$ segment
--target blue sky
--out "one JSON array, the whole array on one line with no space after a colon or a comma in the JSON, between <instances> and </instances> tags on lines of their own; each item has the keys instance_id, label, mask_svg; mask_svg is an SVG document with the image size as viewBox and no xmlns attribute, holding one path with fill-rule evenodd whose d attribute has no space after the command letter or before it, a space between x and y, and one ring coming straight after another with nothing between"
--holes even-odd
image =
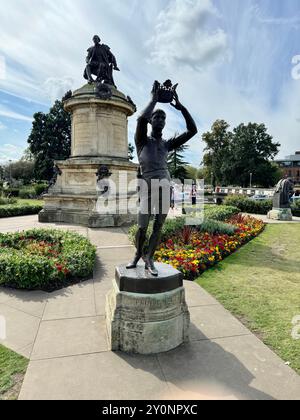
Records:
<instances>
[{"instance_id":1,"label":"blue sky","mask_svg":"<svg viewBox=\"0 0 300 420\"><path fill-rule=\"evenodd\" d=\"M300 149L300 66L296 67L300 59L300 0L143 0L11 0L7 2L0 0L2 4L0 20L1 35L0 40L0 161L19 158L27 146L26 142L31 128L31 120L34 112L47 111L54 100L70 89L75 89L85 84L82 76L87 48L91 45L91 39L94 34L99 34L104 42L110 45L117 58L121 72L116 74L116 82L120 90L132 97L140 110L147 102L153 81L171 79L179 84L178 92L182 101L192 113L198 123L200 135L192 141L186 157L192 164L197 165L201 162L203 154L202 133L208 130L216 119L224 118L233 126L243 122L255 121L265 123L276 141L281 143L280 158ZM166 105L168 117L167 137L184 129L181 115ZM136 117L131 117L129 125L129 139L133 139Z\"/></svg>"}]
</instances>

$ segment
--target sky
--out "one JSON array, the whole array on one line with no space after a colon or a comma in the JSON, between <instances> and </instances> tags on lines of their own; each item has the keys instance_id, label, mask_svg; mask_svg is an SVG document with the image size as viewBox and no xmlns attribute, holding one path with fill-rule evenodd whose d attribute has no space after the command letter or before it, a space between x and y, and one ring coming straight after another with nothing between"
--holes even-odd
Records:
<instances>
[{"instance_id":1,"label":"sky","mask_svg":"<svg viewBox=\"0 0 300 420\"><path fill-rule=\"evenodd\" d=\"M114 75L117 88L134 100L140 112L147 103L154 80L164 81L169 78L175 83L179 83L178 92L181 101L189 110L197 122L199 133L191 142L185 157L193 165L198 166L202 163L204 145L200 135L208 131L216 119L225 119L232 127L249 122L265 123L270 133L281 145L279 159L300 150L300 0L78 0L0 0L1 11L0 20L0 163L20 158L27 146L27 139L31 129L33 113L41 111L46 113L54 101L70 89L74 90L84 85L83 73L87 48L92 45L92 37L96 34L100 35L102 42L110 46L117 59L121 72ZM182 115L168 105L163 105L168 117L165 138L185 129ZM136 115L129 120L129 141L133 143Z\"/></svg>"}]
</instances>

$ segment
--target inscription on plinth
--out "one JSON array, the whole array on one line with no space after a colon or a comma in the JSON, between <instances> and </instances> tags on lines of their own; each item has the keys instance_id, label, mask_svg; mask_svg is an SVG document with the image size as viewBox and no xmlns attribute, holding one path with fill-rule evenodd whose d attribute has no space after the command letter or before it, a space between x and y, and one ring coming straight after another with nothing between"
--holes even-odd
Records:
<instances>
[{"instance_id":1,"label":"inscription on plinth","mask_svg":"<svg viewBox=\"0 0 300 420\"><path fill-rule=\"evenodd\" d=\"M108 338L111 350L137 354L155 354L169 351L176 348L182 344L188 342L190 317L185 298L185 291L182 285L182 274L168 265L158 264L160 276L155 279L147 274L144 268L140 265L137 270L125 270L124 266L116 268L116 278L113 282L113 287L106 299L106 318ZM130 277L130 271L134 285L134 289L140 291L134 293L123 290L129 287ZM140 284L136 281L140 276ZM165 289L168 291L160 292Z\"/></svg>"}]
</instances>

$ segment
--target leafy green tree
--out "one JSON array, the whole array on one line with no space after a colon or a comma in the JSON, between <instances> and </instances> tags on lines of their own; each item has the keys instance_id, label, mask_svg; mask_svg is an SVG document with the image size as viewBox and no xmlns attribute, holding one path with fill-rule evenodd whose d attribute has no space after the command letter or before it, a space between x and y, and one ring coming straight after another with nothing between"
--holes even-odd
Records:
<instances>
[{"instance_id":1,"label":"leafy green tree","mask_svg":"<svg viewBox=\"0 0 300 420\"><path fill-rule=\"evenodd\" d=\"M128 149L128 156L130 160L133 160L134 159L134 155L135 147L130 143L129 142Z\"/></svg>"},{"instance_id":2,"label":"leafy green tree","mask_svg":"<svg viewBox=\"0 0 300 420\"><path fill-rule=\"evenodd\" d=\"M193 181L205 179L206 177L206 169L204 168L197 168L190 165L188 165L185 167L188 179L195 180Z\"/></svg>"},{"instance_id":3,"label":"leafy green tree","mask_svg":"<svg viewBox=\"0 0 300 420\"><path fill-rule=\"evenodd\" d=\"M252 174L252 181L253 185L264 187L274 186L279 175L278 169L273 163L274 157L278 154L280 143L274 143L272 136L268 133L265 125L255 123L241 124L230 133L229 126L225 121L216 121L212 128L212 131L203 135L203 139L207 145L206 149L207 153L204 157L204 162L213 174L215 183L223 185L232 185L248 187L250 182L250 174Z\"/></svg>"},{"instance_id":4,"label":"leafy green tree","mask_svg":"<svg viewBox=\"0 0 300 420\"><path fill-rule=\"evenodd\" d=\"M217 120L213 125L211 131L203 134L202 139L207 145L204 151L208 153L204 154L203 162L209 173L213 173L213 185L226 183L226 180L223 167L224 164L230 155L232 139L232 133L228 131L229 125L226 121L222 120Z\"/></svg>"},{"instance_id":5,"label":"leafy green tree","mask_svg":"<svg viewBox=\"0 0 300 420\"><path fill-rule=\"evenodd\" d=\"M10 172L12 179L19 181L23 181L24 184L27 184L34 180L34 172L35 162L33 161L28 161L21 159L21 160L11 163L10 168Z\"/></svg>"},{"instance_id":6,"label":"leafy green tree","mask_svg":"<svg viewBox=\"0 0 300 420\"><path fill-rule=\"evenodd\" d=\"M40 112L35 114L31 133L28 139L29 147L29 152L34 156L35 162L35 178L41 180L50 180L53 175L54 160L64 160L70 157L71 151L71 119L70 114L65 111L63 106L63 102L57 100L47 114Z\"/></svg>"},{"instance_id":7,"label":"leafy green tree","mask_svg":"<svg viewBox=\"0 0 300 420\"><path fill-rule=\"evenodd\" d=\"M187 163L184 159L184 153L187 151L188 147L187 145L183 145L173 151L169 154L168 162L168 166L171 177L175 179L179 179L182 180L187 179L187 174L186 167Z\"/></svg>"}]
</instances>

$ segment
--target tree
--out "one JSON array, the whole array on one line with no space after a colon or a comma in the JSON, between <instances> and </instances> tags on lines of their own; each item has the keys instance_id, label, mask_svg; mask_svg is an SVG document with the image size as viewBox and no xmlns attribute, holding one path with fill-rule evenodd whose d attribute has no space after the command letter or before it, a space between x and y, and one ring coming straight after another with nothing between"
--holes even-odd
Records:
<instances>
[{"instance_id":1,"label":"tree","mask_svg":"<svg viewBox=\"0 0 300 420\"><path fill-rule=\"evenodd\" d=\"M258 186L265 187L274 186L279 175L278 169L272 162L278 153L280 145L279 143L274 143L272 136L268 134L265 124L250 123L247 125L241 124L230 133L229 126L225 121L216 121L212 128L212 131L203 135L203 140L207 143L206 151L208 152L204 157L204 161L213 174L215 183L223 185L232 185L248 187L250 183L250 174L252 174L252 183Z\"/></svg>"},{"instance_id":2,"label":"tree","mask_svg":"<svg viewBox=\"0 0 300 420\"><path fill-rule=\"evenodd\" d=\"M23 181L23 183L27 184L31 182L34 178L34 170L35 162L33 161L27 161L22 159L20 160L12 163L11 162L9 171L11 175L11 178L18 181Z\"/></svg>"},{"instance_id":3,"label":"tree","mask_svg":"<svg viewBox=\"0 0 300 420\"><path fill-rule=\"evenodd\" d=\"M175 179L179 179L183 181L185 179L187 179L187 173L186 168L187 162L184 161L184 157L183 155L189 147L187 145L183 145L173 151L169 154L168 162L168 166L171 177Z\"/></svg>"},{"instance_id":4,"label":"tree","mask_svg":"<svg viewBox=\"0 0 300 420\"><path fill-rule=\"evenodd\" d=\"M197 180L202 180L206 178L206 169L204 168L197 168L190 165L188 165L184 168L186 169L187 177L192 180L196 181Z\"/></svg>"},{"instance_id":5,"label":"tree","mask_svg":"<svg viewBox=\"0 0 300 420\"><path fill-rule=\"evenodd\" d=\"M31 133L28 139L29 147L29 152L34 156L35 162L35 177L40 180L50 180L53 176L54 160L64 160L70 157L71 151L71 119L70 114L65 111L63 106L63 102L57 100L47 115L41 112L35 114Z\"/></svg>"},{"instance_id":6,"label":"tree","mask_svg":"<svg viewBox=\"0 0 300 420\"><path fill-rule=\"evenodd\" d=\"M204 164L212 175L213 185L226 183L223 167L224 163L230 155L230 148L232 140L232 133L228 132L229 124L223 120L218 120L213 124L211 132L204 133L202 137L207 146L204 151L208 152L204 155L203 162Z\"/></svg>"},{"instance_id":7,"label":"tree","mask_svg":"<svg viewBox=\"0 0 300 420\"><path fill-rule=\"evenodd\" d=\"M128 156L130 160L133 160L134 159L134 155L135 147L130 143L129 142L128 149Z\"/></svg>"}]
</instances>

